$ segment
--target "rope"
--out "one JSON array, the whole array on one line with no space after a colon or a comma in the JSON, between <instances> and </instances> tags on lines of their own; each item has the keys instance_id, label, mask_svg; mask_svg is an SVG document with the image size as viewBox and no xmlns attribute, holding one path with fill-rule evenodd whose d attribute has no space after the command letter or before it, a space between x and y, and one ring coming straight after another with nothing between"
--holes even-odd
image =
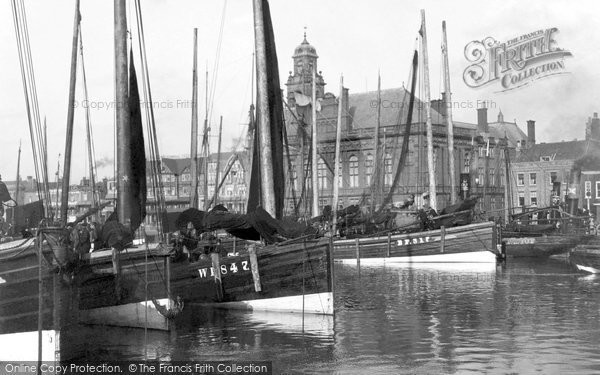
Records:
<instances>
[{"instance_id":1,"label":"rope","mask_svg":"<svg viewBox=\"0 0 600 375\"><path fill-rule=\"evenodd\" d=\"M175 307L171 309L167 309L159 303L157 299L153 297L151 299L154 305L158 312L166 318L171 319L177 316L183 309L184 303L181 297L177 296L176 301ZM156 260L153 254L146 250L146 257L148 252L152 258L158 273L164 286L167 291L167 297L172 300L172 296L169 289L165 279L162 273L158 267ZM134 261L130 258L129 260L139 278L141 279L141 273L138 269ZM126 247L125 252L129 254ZM147 244L145 249L148 249ZM145 300L148 300L147 295Z\"/></svg>"},{"instance_id":2,"label":"rope","mask_svg":"<svg viewBox=\"0 0 600 375\"><path fill-rule=\"evenodd\" d=\"M151 165L151 176L152 190L156 201L155 208L155 212L157 219L157 226L160 238L169 230L167 222L163 222L163 213L166 213L166 203L162 181L160 162L160 155L152 100L145 44L145 39L140 0L135 0L136 17L138 28L138 41L140 53L140 58L142 66L142 83L144 100L149 104L145 106L146 120L149 146Z\"/></svg>"}]
</instances>

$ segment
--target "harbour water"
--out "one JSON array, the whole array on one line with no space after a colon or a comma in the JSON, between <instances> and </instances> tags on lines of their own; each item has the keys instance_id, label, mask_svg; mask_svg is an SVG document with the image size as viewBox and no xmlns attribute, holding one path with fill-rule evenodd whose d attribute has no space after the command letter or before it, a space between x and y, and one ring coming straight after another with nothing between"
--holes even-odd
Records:
<instances>
[{"instance_id":1,"label":"harbour water","mask_svg":"<svg viewBox=\"0 0 600 375\"><path fill-rule=\"evenodd\" d=\"M230 361L273 361L273 373L356 373L381 374L404 373L500 373L587 374L600 372L600 276L592 276L579 272L564 259L510 259L504 264L469 267L395 266L363 267L335 265L335 317L222 311L188 306L182 323L172 332L163 332L101 327L94 327L94 340L90 340L86 356L88 360L115 360Z\"/></svg>"}]
</instances>

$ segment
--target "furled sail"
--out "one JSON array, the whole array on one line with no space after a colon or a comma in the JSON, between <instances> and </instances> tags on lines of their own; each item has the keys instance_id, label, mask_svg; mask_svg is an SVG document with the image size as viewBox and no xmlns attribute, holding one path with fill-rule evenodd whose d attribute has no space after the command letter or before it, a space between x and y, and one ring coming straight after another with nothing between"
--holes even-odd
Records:
<instances>
[{"instance_id":1,"label":"furled sail","mask_svg":"<svg viewBox=\"0 0 600 375\"><path fill-rule=\"evenodd\" d=\"M271 153L273 176L275 195L275 218L281 219L283 215L285 187L283 148L283 106L278 69L278 64L273 29L270 14L269 4L267 0L262 0L263 21L264 23L267 66L268 102L270 120L271 146ZM260 116L257 116L256 121L253 152L252 171L247 209L249 213L255 211L257 207L261 205L260 174L260 162L259 127ZM260 102L257 105L257 113L259 110Z\"/></svg>"},{"instance_id":2,"label":"furled sail","mask_svg":"<svg viewBox=\"0 0 600 375\"><path fill-rule=\"evenodd\" d=\"M128 100L130 116L131 137L128 141L131 152L131 174L128 186L128 201L131 206L131 220L130 228L132 232L136 230L143 221L146 215L146 200L147 196L146 181L146 162L142 121L140 106L140 101L135 67L133 61L133 52L130 51L129 95Z\"/></svg>"}]
</instances>

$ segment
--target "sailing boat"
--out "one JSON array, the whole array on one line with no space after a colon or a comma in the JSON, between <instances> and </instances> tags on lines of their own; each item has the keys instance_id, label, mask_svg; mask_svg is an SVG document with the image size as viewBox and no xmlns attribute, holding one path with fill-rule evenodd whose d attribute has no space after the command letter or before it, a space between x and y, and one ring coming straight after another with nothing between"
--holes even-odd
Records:
<instances>
[{"instance_id":1,"label":"sailing boat","mask_svg":"<svg viewBox=\"0 0 600 375\"><path fill-rule=\"evenodd\" d=\"M302 237L266 246L255 243L247 251L235 256L223 256L216 251L192 261L174 261L162 244L149 245L145 248L123 249L118 255L108 250L93 253L87 258L91 272L84 273L79 284L81 313L88 322L168 329L171 321L184 306L190 303L215 305L221 308L235 308L325 314L333 314L332 273L329 240ZM254 9L259 80L258 97L258 120L249 206L253 211L243 217L218 210L205 213L192 208L183 212L177 221L185 226L191 221L199 232L225 228L242 238L255 240L262 238L267 242L275 242L286 229L278 220L283 208L282 189L273 189L273 180L284 181L273 177L278 173L276 154L281 152L281 123L278 119L282 112L281 102L276 100L280 93L273 33L267 0L254 0ZM119 212L119 224L131 222L130 229L143 218L143 203L122 218ZM129 184L129 190L123 191L130 202L141 196L142 185ZM124 9L116 22L124 31ZM119 210L128 203L119 197ZM130 181L133 174L125 174L120 170L119 177L128 176ZM117 245L127 242L124 234ZM118 120L118 126L132 126ZM136 78L132 67L130 79ZM127 134L119 139L128 142ZM130 95L134 92L132 83L129 88ZM121 78L120 85L127 81ZM113 257L119 261L113 263Z\"/></svg>"},{"instance_id":2,"label":"sailing boat","mask_svg":"<svg viewBox=\"0 0 600 375\"><path fill-rule=\"evenodd\" d=\"M553 188L553 204L547 207L534 209L519 213L513 214L511 200L507 199L508 204L507 223L502 230L502 243L501 252L504 257L537 257L550 256L568 252L579 245L584 245L595 236L588 234L590 216L577 216L572 212L567 212L560 206L560 182L555 182ZM505 148L506 186L507 191L506 195L510 197L510 162L508 148ZM579 173L574 167L571 171L571 185L579 185Z\"/></svg>"},{"instance_id":3,"label":"sailing boat","mask_svg":"<svg viewBox=\"0 0 600 375\"><path fill-rule=\"evenodd\" d=\"M206 232L223 229L238 238L254 241L245 252L241 251L239 255L224 257L214 252L210 253L211 260L201 258L189 264L174 263L172 274L176 274L178 269L187 269L177 281L172 283L173 291L185 300L194 303L214 304L219 307L327 314L333 314L331 253L329 239L317 239L307 233L305 227L282 221L285 191L283 165L283 111L274 38L268 0L253 0L257 70L257 122L254 127L252 169L247 215L237 215L218 208L206 213L190 207L176 219L179 229L192 223L197 232ZM261 239L266 245L256 242ZM191 284L185 284L184 279Z\"/></svg>"},{"instance_id":4,"label":"sailing boat","mask_svg":"<svg viewBox=\"0 0 600 375\"><path fill-rule=\"evenodd\" d=\"M37 181L43 180L45 197L33 206L14 207L13 215L26 222L26 228L37 228L36 235L22 238L0 244L0 361L30 361L35 360L52 362L75 357L80 347L75 330L77 319L77 294L73 284L74 266L74 259L68 247L69 230L61 225L48 224L48 199L45 143L32 135L32 145ZM23 76L25 95L29 118L29 124L31 128L39 126L39 117L37 106L29 103L37 103L37 94L31 89L34 85L33 69L30 57L29 39L23 2L12 2L22 72L29 72ZM78 32L79 12L79 1L77 0L75 13L74 32ZM44 199L47 211L44 213ZM40 178L38 171L45 176ZM40 198L43 193L38 189Z\"/></svg>"},{"instance_id":5,"label":"sailing boat","mask_svg":"<svg viewBox=\"0 0 600 375\"><path fill-rule=\"evenodd\" d=\"M474 201L464 201L447 207L440 214L430 218L426 212L422 212L423 219L421 223L415 222L399 228L388 229L379 233L353 238L341 238L334 240L334 252L335 260L350 263L376 263L385 262L390 263L443 262L493 263L497 260L495 253L498 241L495 224L491 222L473 223L469 220ZM426 34L424 10L422 12L422 21L420 33L422 37L422 50L424 63L425 94L427 117L428 159L430 186L430 198L431 206L435 207L436 196L435 191L436 187L432 153L433 149L433 141L431 121L431 106L429 98ZM400 160L394 183L395 185L404 164L410 136L418 60L418 51L414 52L412 68L411 95ZM391 216L381 211L379 215L385 222ZM384 202L389 204L393 188ZM449 92L449 77L445 82L447 92ZM445 44L445 27L444 23L444 46ZM450 120L449 128L453 125ZM461 223L466 217L467 221Z\"/></svg>"}]
</instances>

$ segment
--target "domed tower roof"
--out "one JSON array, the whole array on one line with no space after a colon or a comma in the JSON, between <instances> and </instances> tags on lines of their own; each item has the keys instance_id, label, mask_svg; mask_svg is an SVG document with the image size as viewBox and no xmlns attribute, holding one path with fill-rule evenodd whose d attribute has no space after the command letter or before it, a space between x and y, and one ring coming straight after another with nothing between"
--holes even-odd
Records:
<instances>
[{"instance_id":1,"label":"domed tower roof","mask_svg":"<svg viewBox=\"0 0 600 375\"><path fill-rule=\"evenodd\" d=\"M296 48L294 52L293 58L305 56L309 56L311 57L318 58L315 47L313 46L307 41L306 36L306 31L304 34L304 38L301 44L297 47Z\"/></svg>"}]
</instances>

